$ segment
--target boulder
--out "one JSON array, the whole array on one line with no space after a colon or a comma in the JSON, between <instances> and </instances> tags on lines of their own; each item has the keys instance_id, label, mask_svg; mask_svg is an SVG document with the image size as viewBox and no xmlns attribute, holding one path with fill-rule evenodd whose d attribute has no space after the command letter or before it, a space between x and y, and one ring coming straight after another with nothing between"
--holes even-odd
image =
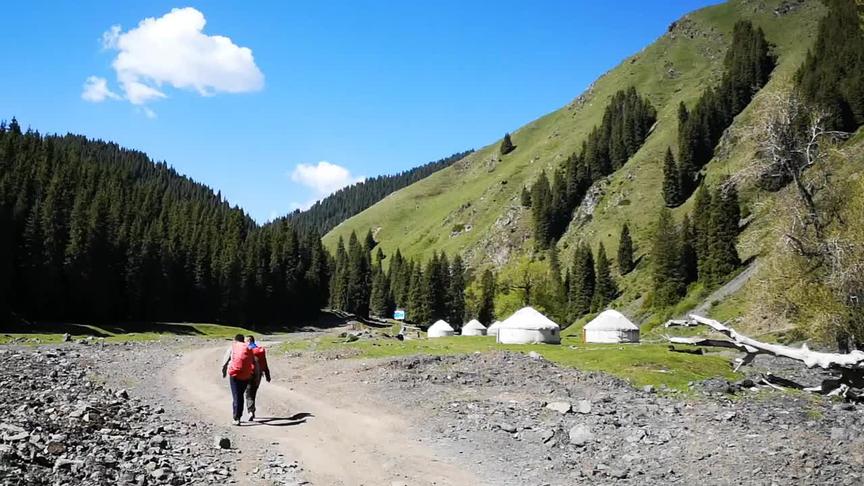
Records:
<instances>
[{"instance_id":1,"label":"boulder","mask_svg":"<svg viewBox=\"0 0 864 486\"><path fill-rule=\"evenodd\" d=\"M589 427L583 424L579 424L570 429L569 434L569 438L570 444L581 447L594 440L594 436Z\"/></svg>"}]
</instances>

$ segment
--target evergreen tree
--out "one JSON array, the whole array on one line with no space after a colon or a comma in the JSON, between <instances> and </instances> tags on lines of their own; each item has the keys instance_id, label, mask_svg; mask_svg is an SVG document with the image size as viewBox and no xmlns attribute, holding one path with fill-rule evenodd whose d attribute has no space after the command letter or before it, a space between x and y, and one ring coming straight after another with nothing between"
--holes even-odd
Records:
<instances>
[{"instance_id":1,"label":"evergreen tree","mask_svg":"<svg viewBox=\"0 0 864 486\"><path fill-rule=\"evenodd\" d=\"M376 244L371 229L368 229L364 239L364 248L367 253L369 253L375 248Z\"/></svg>"},{"instance_id":2,"label":"evergreen tree","mask_svg":"<svg viewBox=\"0 0 864 486\"><path fill-rule=\"evenodd\" d=\"M596 262L595 285L591 308L595 311L603 310L617 295L618 289L611 275L610 263L607 256L604 245L601 243L599 247Z\"/></svg>"},{"instance_id":3,"label":"evergreen tree","mask_svg":"<svg viewBox=\"0 0 864 486\"><path fill-rule=\"evenodd\" d=\"M520 201L523 208L531 208L531 195L527 187L523 186L520 197Z\"/></svg>"},{"instance_id":4,"label":"evergreen tree","mask_svg":"<svg viewBox=\"0 0 864 486\"><path fill-rule=\"evenodd\" d=\"M595 291L596 280L595 275L595 268L593 255L589 246L582 244L574 251L574 260L571 269L571 279L568 298L570 321L571 322L586 314L590 311Z\"/></svg>"},{"instance_id":5,"label":"evergreen tree","mask_svg":"<svg viewBox=\"0 0 864 486\"><path fill-rule=\"evenodd\" d=\"M371 293L370 298L370 311L376 316L388 318L392 316L394 308L391 300L390 285L389 280L379 261L374 268L373 272Z\"/></svg>"},{"instance_id":6,"label":"evergreen tree","mask_svg":"<svg viewBox=\"0 0 864 486\"><path fill-rule=\"evenodd\" d=\"M617 260L619 272L622 276L627 274L634 269L634 252L633 243L631 238L628 224L626 222L622 228L619 239L619 243L617 255Z\"/></svg>"},{"instance_id":7,"label":"evergreen tree","mask_svg":"<svg viewBox=\"0 0 864 486\"><path fill-rule=\"evenodd\" d=\"M681 274L686 284L694 282L698 279L698 266L695 245L695 236L693 226L688 215L685 214L682 220L680 231L680 238L679 247Z\"/></svg>"},{"instance_id":8,"label":"evergreen tree","mask_svg":"<svg viewBox=\"0 0 864 486\"><path fill-rule=\"evenodd\" d=\"M682 203L681 190L681 174L677 164L672 153L671 148L668 148L665 156L663 170L663 195L664 201L667 207L677 207Z\"/></svg>"},{"instance_id":9,"label":"evergreen tree","mask_svg":"<svg viewBox=\"0 0 864 486\"><path fill-rule=\"evenodd\" d=\"M534 226L534 234L537 246L540 248L547 248L551 242L553 235L552 207L553 201L549 181L544 171L539 177L532 187L531 196L532 205L531 207Z\"/></svg>"},{"instance_id":10,"label":"evergreen tree","mask_svg":"<svg viewBox=\"0 0 864 486\"><path fill-rule=\"evenodd\" d=\"M710 214L711 226L710 240L708 244L709 259L708 270L706 281L711 284L718 284L741 264L737 252L736 245L738 233L738 224L740 217L740 210L738 201L737 192L732 186L725 191L719 189L714 196Z\"/></svg>"},{"instance_id":11,"label":"evergreen tree","mask_svg":"<svg viewBox=\"0 0 864 486\"><path fill-rule=\"evenodd\" d=\"M723 133L733 120L750 102L753 97L767 82L776 61L761 29L754 27L750 21L739 21L733 28L732 41L724 59L724 72L719 85L706 89L692 110L688 111L682 103L679 108L679 134L678 161L680 176L681 201L686 200L696 187L701 168L710 161L714 154L714 150Z\"/></svg>"},{"instance_id":12,"label":"evergreen tree","mask_svg":"<svg viewBox=\"0 0 864 486\"><path fill-rule=\"evenodd\" d=\"M697 259L697 272L699 280L704 280L711 273L709 269L711 258L710 250L711 250L710 242L714 234L712 223L712 197L710 192L706 188L702 187L696 193L694 202L692 226L694 247Z\"/></svg>"},{"instance_id":13,"label":"evergreen tree","mask_svg":"<svg viewBox=\"0 0 864 486\"><path fill-rule=\"evenodd\" d=\"M208 188L176 173L166 163L153 163L145 154L75 135L43 136L34 131L22 132L16 119L8 126L0 122L0 255L0 319L32 320L104 322L123 321L194 321L229 322L251 326L284 321L286 314L301 316L315 314L327 301L330 276L329 258L317 236L299 232L283 220L260 226Z\"/></svg>"},{"instance_id":14,"label":"evergreen tree","mask_svg":"<svg viewBox=\"0 0 864 486\"><path fill-rule=\"evenodd\" d=\"M861 7L853 0L827 0L828 14L820 20L815 43L796 75L797 86L806 100L830 111L834 116L830 128L851 132L864 123L864 35L860 23Z\"/></svg>"},{"instance_id":15,"label":"evergreen tree","mask_svg":"<svg viewBox=\"0 0 864 486\"><path fill-rule=\"evenodd\" d=\"M522 200L530 199L535 239L539 248L544 249L560 237L568 226L574 209L579 205L592 183L621 168L641 147L656 119L656 111L647 100L639 96L635 87L615 93L605 109L601 124L594 127L583 144L580 153L569 156L562 167L554 171L551 186L548 179L535 183L530 194Z\"/></svg>"},{"instance_id":16,"label":"evergreen tree","mask_svg":"<svg viewBox=\"0 0 864 486\"><path fill-rule=\"evenodd\" d=\"M356 235L353 231L349 239L348 247L347 292L347 304L345 310L361 317L368 317L369 313L369 304L371 280L371 266L369 260L369 254L366 250L365 246L361 245Z\"/></svg>"},{"instance_id":17,"label":"evergreen tree","mask_svg":"<svg viewBox=\"0 0 864 486\"><path fill-rule=\"evenodd\" d=\"M500 155L506 155L513 151L516 148L513 144L509 133L506 132L500 145Z\"/></svg>"},{"instance_id":18,"label":"evergreen tree","mask_svg":"<svg viewBox=\"0 0 864 486\"><path fill-rule=\"evenodd\" d=\"M672 217L671 212L664 208L661 210L654 238L651 254L653 287L654 291L654 306L659 307L664 307L672 305L677 302L684 293L685 289L684 279L681 272L681 260L679 250L679 235Z\"/></svg>"},{"instance_id":19,"label":"evergreen tree","mask_svg":"<svg viewBox=\"0 0 864 486\"><path fill-rule=\"evenodd\" d=\"M448 292L447 296L448 312L448 322L459 323L463 322L466 310L465 297L465 289L466 285L465 270L461 257L457 254L454 258L450 270L450 275Z\"/></svg>"},{"instance_id":20,"label":"evergreen tree","mask_svg":"<svg viewBox=\"0 0 864 486\"><path fill-rule=\"evenodd\" d=\"M411 263L415 270L411 272L411 279L408 298L407 318L412 322L419 324L424 324L431 323L431 306L429 305L425 283L426 278L418 264Z\"/></svg>"},{"instance_id":21,"label":"evergreen tree","mask_svg":"<svg viewBox=\"0 0 864 486\"><path fill-rule=\"evenodd\" d=\"M496 290L495 277L491 270L486 269L481 278L481 300L477 318L482 323L488 326L494 321L495 317L494 298Z\"/></svg>"}]
</instances>

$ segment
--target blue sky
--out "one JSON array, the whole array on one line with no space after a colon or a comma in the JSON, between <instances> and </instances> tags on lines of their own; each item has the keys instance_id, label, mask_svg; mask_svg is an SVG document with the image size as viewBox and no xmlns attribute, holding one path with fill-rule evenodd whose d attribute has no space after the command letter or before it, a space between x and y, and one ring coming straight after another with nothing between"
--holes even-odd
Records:
<instances>
[{"instance_id":1,"label":"blue sky","mask_svg":"<svg viewBox=\"0 0 864 486\"><path fill-rule=\"evenodd\" d=\"M573 99L598 76L660 36L674 19L714 1L616 1L613 6L593 1L478 2L445 0L437 2L343 1L203 2L29 1L4 4L0 27L4 48L0 71L0 119L15 116L24 124L44 132L71 132L113 141L143 151L217 190L261 222L309 203L339 185L362 177L398 171L472 147L478 148ZM157 20L139 29L139 23L148 17Z\"/></svg>"}]
</instances>

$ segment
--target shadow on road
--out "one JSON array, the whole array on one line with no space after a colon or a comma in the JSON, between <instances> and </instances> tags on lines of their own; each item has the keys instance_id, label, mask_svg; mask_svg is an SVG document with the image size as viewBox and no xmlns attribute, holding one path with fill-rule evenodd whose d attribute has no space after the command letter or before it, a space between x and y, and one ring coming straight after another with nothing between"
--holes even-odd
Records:
<instances>
[{"instance_id":1,"label":"shadow on road","mask_svg":"<svg viewBox=\"0 0 864 486\"><path fill-rule=\"evenodd\" d=\"M276 426L280 427L301 425L307 422L306 418L314 417L313 413L301 412L288 417L264 417L256 418L254 422L248 423L247 426Z\"/></svg>"}]
</instances>

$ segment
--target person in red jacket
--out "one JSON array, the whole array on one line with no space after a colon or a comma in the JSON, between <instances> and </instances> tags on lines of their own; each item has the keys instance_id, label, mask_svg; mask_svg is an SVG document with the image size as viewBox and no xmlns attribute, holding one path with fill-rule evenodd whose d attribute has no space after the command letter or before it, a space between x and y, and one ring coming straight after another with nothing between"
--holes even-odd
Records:
<instances>
[{"instance_id":1,"label":"person in red jacket","mask_svg":"<svg viewBox=\"0 0 864 486\"><path fill-rule=\"evenodd\" d=\"M262 375L265 377L267 382L271 381L270 371L266 359L266 351L264 347L258 345L255 341L254 336L250 335L246 337L247 346L252 352L255 359L252 377L245 393L247 408L250 415L249 420L254 422L256 409L256 398Z\"/></svg>"},{"instance_id":2,"label":"person in red jacket","mask_svg":"<svg viewBox=\"0 0 864 486\"><path fill-rule=\"evenodd\" d=\"M253 352L249 348L242 334L237 334L232 345L226 352L223 359L222 374L224 379L228 375L232 396L233 418L233 424L239 426L241 422L243 407L244 394L248 387L253 377L255 366L254 362L255 358Z\"/></svg>"}]
</instances>

